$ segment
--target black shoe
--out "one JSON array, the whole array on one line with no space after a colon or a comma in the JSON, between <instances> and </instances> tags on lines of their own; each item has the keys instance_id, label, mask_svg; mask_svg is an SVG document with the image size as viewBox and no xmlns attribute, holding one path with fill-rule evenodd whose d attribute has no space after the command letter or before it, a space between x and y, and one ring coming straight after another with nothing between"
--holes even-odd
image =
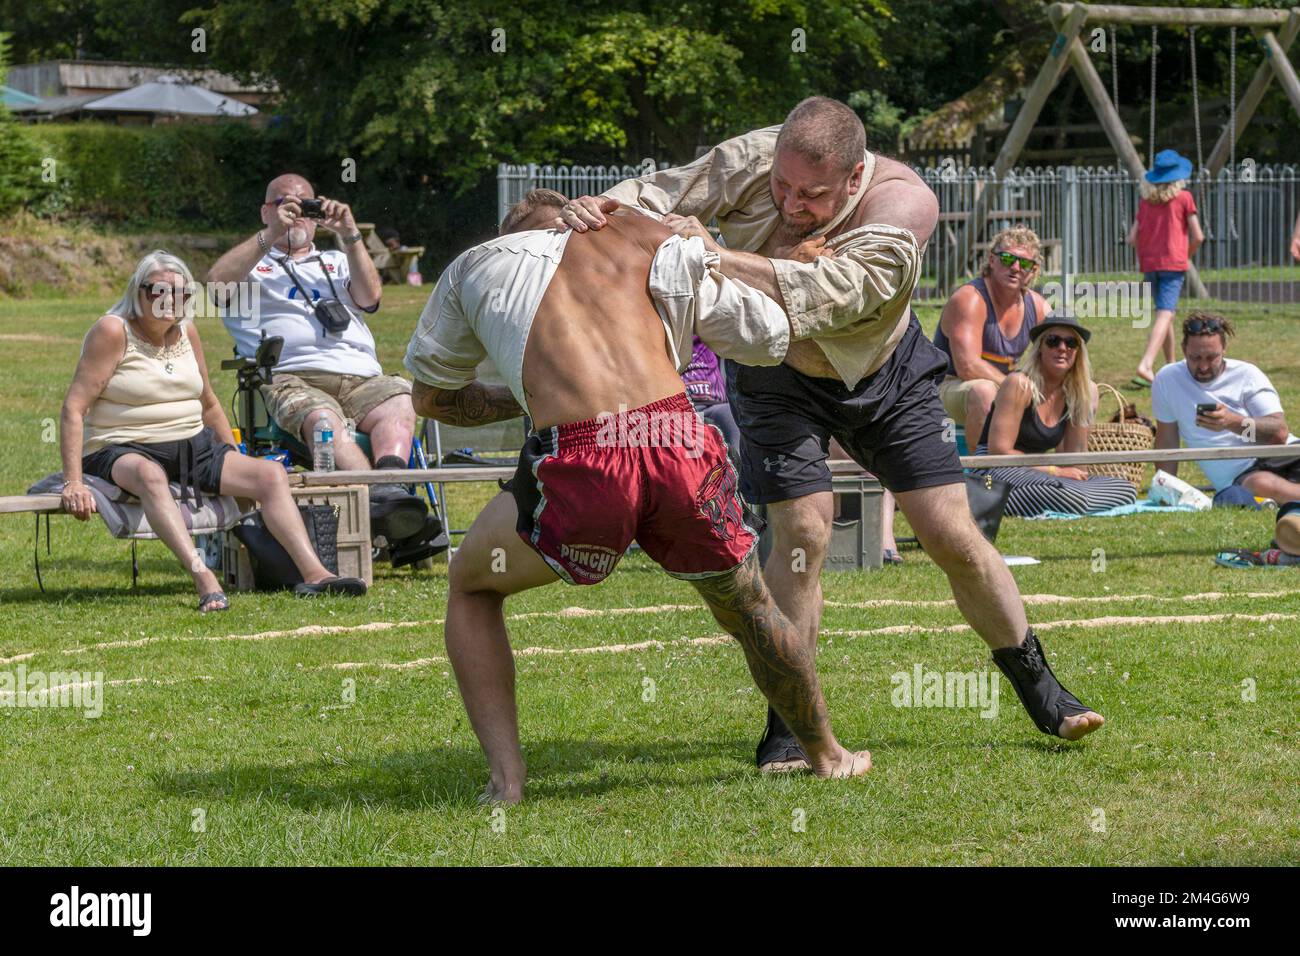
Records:
<instances>
[{"instance_id":1,"label":"black shoe","mask_svg":"<svg viewBox=\"0 0 1300 956\"><path fill-rule=\"evenodd\" d=\"M372 536L383 535L388 542L398 541L413 536L422 530L428 507L422 499L409 493L405 487L397 484L375 484L370 488L370 515Z\"/></svg>"},{"instance_id":2,"label":"black shoe","mask_svg":"<svg viewBox=\"0 0 1300 956\"><path fill-rule=\"evenodd\" d=\"M294 585L293 591L296 596L303 597L313 597L330 594L338 594L357 597L364 595L368 589L365 583L361 578L345 577L334 577L318 583L308 583L304 582Z\"/></svg>"},{"instance_id":3,"label":"black shoe","mask_svg":"<svg viewBox=\"0 0 1300 956\"><path fill-rule=\"evenodd\" d=\"M810 769L811 765L801 745L777 713L769 706L767 724L763 736L756 749L756 761L759 771L765 773L785 772L803 769Z\"/></svg>"},{"instance_id":4,"label":"black shoe","mask_svg":"<svg viewBox=\"0 0 1300 956\"><path fill-rule=\"evenodd\" d=\"M435 514L427 514L421 531L410 538L395 542L390 545L389 552L391 566L397 568L412 564L424 559L430 558L447 550L449 546L449 539L440 519Z\"/></svg>"}]
</instances>

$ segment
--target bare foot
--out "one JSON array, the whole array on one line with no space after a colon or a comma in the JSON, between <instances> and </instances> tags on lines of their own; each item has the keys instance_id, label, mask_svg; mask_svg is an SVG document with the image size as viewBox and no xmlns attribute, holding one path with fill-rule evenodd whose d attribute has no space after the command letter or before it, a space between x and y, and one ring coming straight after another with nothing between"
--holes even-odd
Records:
<instances>
[{"instance_id":1,"label":"bare foot","mask_svg":"<svg viewBox=\"0 0 1300 956\"><path fill-rule=\"evenodd\" d=\"M1089 711L1085 713L1071 716L1065 718L1058 729L1059 736L1068 740L1077 740L1101 728L1105 721L1102 715Z\"/></svg>"},{"instance_id":2,"label":"bare foot","mask_svg":"<svg viewBox=\"0 0 1300 956\"><path fill-rule=\"evenodd\" d=\"M824 764L820 763L811 769L815 776L824 779L842 779L864 775L872 768L872 763L870 751L851 752L841 747L838 756Z\"/></svg>"},{"instance_id":3,"label":"bare foot","mask_svg":"<svg viewBox=\"0 0 1300 956\"><path fill-rule=\"evenodd\" d=\"M485 806L517 805L522 801L523 785L509 786L498 785L491 778L478 799L479 804Z\"/></svg>"}]
</instances>

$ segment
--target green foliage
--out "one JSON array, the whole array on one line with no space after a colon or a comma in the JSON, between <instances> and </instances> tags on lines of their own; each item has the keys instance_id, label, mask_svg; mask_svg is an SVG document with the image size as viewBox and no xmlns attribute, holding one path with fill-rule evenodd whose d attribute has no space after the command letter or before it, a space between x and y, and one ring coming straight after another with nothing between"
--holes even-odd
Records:
<instances>
[{"instance_id":1,"label":"green foliage","mask_svg":"<svg viewBox=\"0 0 1300 956\"><path fill-rule=\"evenodd\" d=\"M261 201L266 182L283 163L282 157L289 144L283 136L237 124L134 127L87 122L41 126L33 130L47 156L54 158L58 185L37 212L60 212L129 225L187 226L198 231L240 227L249 223Z\"/></svg>"},{"instance_id":2,"label":"green foliage","mask_svg":"<svg viewBox=\"0 0 1300 956\"><path fill-rule=\"evenodd\" d=\"M0 216L30 202L42 192L42 183L38 152L26 129L17 122L7 108L0 104ZM4 80L7 71L8 53L8 35L0 32L0 85Z\"/></svg>"}]
</instances>

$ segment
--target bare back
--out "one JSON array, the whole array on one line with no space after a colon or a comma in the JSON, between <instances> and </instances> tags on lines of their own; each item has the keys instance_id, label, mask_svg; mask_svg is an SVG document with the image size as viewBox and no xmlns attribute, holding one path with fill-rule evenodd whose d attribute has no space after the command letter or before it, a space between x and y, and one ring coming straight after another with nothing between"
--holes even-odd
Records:
<instances>
[{"instance_id":1,"label":"bare back","mask_svg":"<svg viewBox=\"0 0 1300 956\"><path fill-rule=\"evenodd\" d=\"M665 330L648 294L649 271L656 249L672 232L660 223L636 213L612 214L605 229L572 235L534 318L523 359L523 386L536 428L596 418L602 412L617 412L620 405L634 409L685 390L669 352Z\"/></svg>"}]
</instances>

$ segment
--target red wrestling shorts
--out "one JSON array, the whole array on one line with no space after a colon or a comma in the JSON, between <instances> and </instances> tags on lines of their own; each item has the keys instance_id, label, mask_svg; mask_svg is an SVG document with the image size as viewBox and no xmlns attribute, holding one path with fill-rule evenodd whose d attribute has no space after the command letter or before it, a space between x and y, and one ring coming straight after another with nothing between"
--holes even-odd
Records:
<instances>
[{"instance_id":1,"label":"red wrestling shorts","mask_svg":"<svg viewBox=\"0 0 1300 956\"><path fill-rule=\"evenodd\" d=\"M596 584L608 576L633 540L670 575L685 579L709 577L731 571L746 560L758 538L738 494L736 474L719 431L699 418L684 392L642 407L581 422L555 426L530 436L520 454L518 469L510 487L518 506L517 532L570 584Z\"/></svg>"}]
</instances>

